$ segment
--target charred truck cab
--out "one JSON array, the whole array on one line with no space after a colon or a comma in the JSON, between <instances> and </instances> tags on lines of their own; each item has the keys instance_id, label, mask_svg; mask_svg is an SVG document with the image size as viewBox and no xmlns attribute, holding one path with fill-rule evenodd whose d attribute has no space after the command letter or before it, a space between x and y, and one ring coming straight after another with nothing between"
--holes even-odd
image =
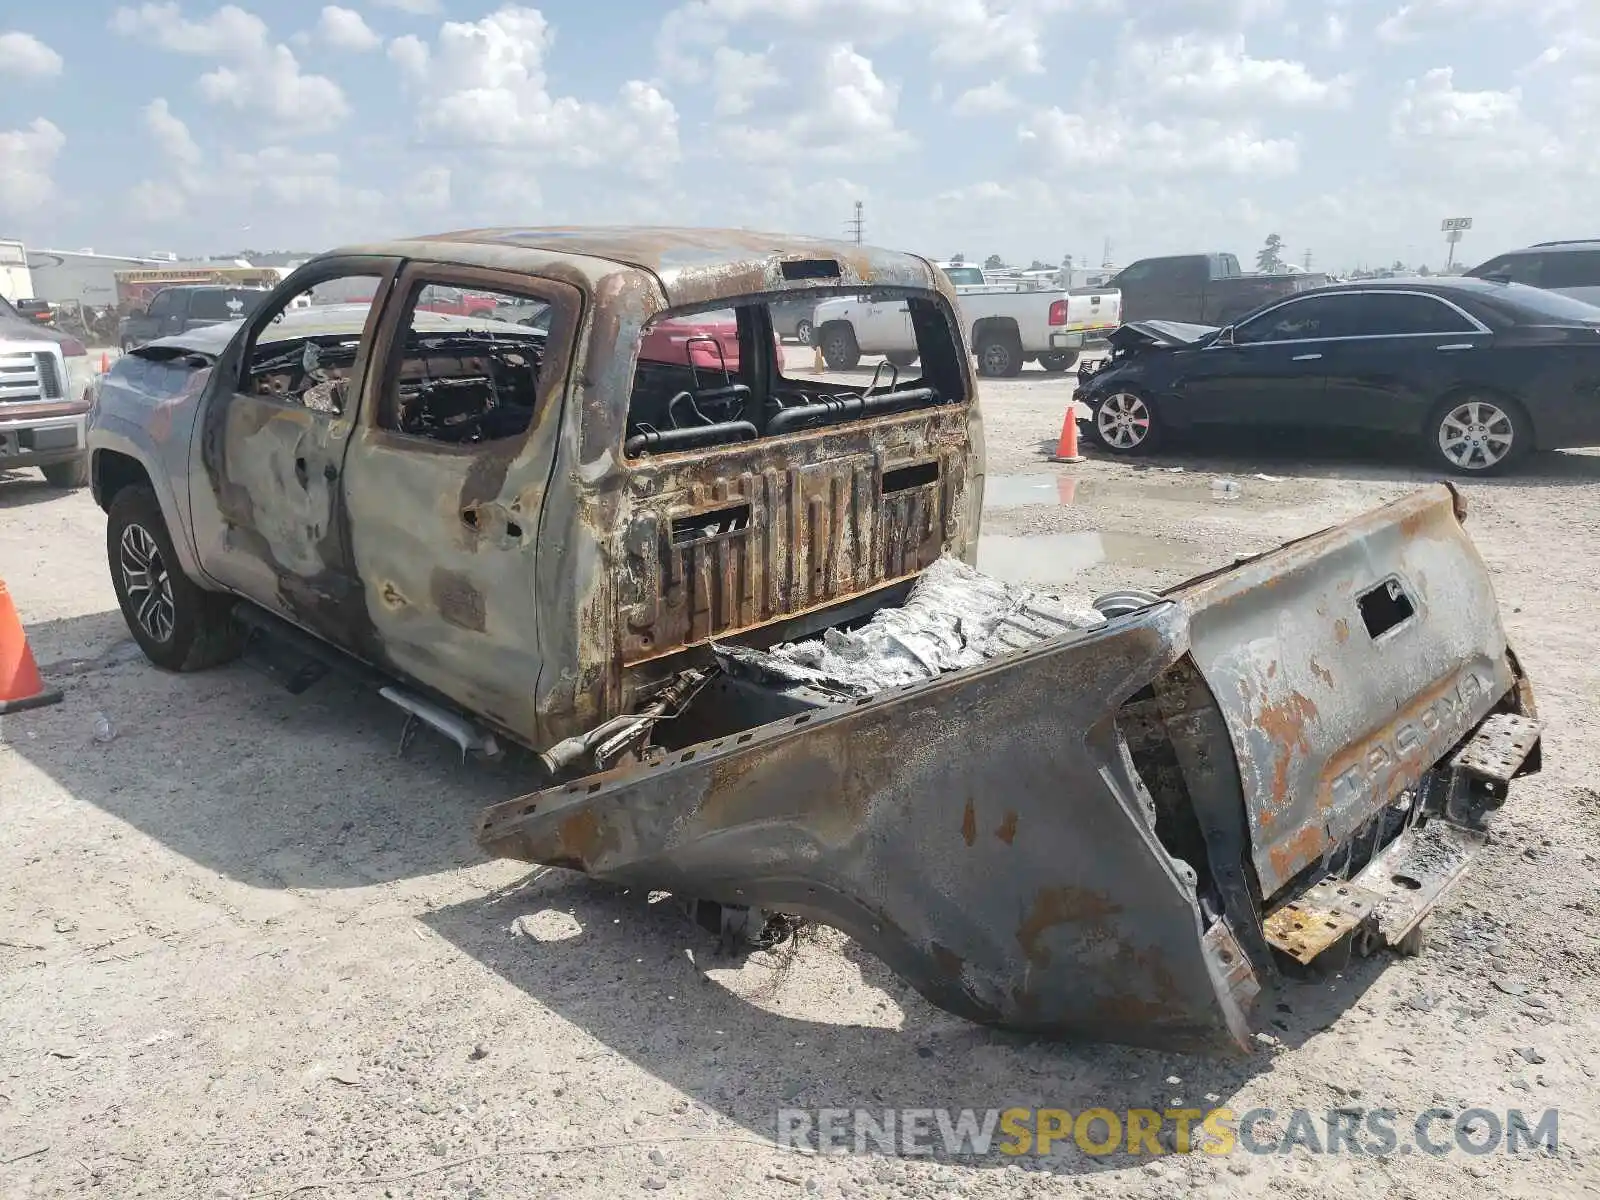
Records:
<instances>
[{"instance_id":1,"label":"charred truck cab","mask_svg":"<svg viewBox=\"0 0 1600 1200\"><path fill-rule=\"evenodd\" d=\"M484 812L478 837L487 850L701 901L735 927L775 912L839 926L943 1007L977 1021L1063 1035L1198 1049L1248 1046L1252 998L1280 967L1388 945L1404 947L1480 843L1512 777L1538 768L1538 721L1454 494L1440 487L1161 595L1115 594L1081 625L1000 598L1007 630L976 657L959 622L960 666L906 687L857 689L774 665L780 650L852 637L923 602L925 584L974 559L983 490L982 424L951 285L926 259L851 245L731 230L476 230L335 251L299 268L246 320L160 339L121 358L98 387L88 436L113 582L130 629L153 663L182 671L251 654L296 690L342 668L470 751L511 739L539 753L546 787ZM862 370L828 372L778 343L770 306L845 295L902 310L917 352Z\"/></svg>"}]
</instances>

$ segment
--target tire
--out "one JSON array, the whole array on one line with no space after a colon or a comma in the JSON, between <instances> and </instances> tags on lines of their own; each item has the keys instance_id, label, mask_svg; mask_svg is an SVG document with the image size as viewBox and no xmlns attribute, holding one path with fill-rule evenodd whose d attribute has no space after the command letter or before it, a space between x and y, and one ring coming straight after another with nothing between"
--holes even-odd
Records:
<instances>
[{"instance_id":1,"label":"tire","mask_svg":"<svg viewBox=\"0 0 1600 1200\"><path fill-rule=\"evenodd\" d=\"M802 319L797 323L795 334L796 340L802 345L811 345L813 336L813 325L809 319Z\"/></svg>"},{"instance_id":2,"label":"tire","mask_svg":"<svg viewBox=\"0 0 1600 1200\"><path fill-rule=\"evenodd\" d=\"M1059 352L1043 353L1038 356L1039 365L1047 372L1052 373L1063 373L1071 369L1077 362L1079 358L1079 352Z\"/></svg>"},{"instance_id":3,"label":"tire","mask_svg":"<svg viewBox=\"0 0 1600 1200\"><path fill-rule=\"evenodd\" d=\"M1155 408L1146 396L1134 389L1122 389L1109 392L1093 409L1092 435L1097 444L1112 454L1140 455L1152 452L1160 441L1161 429Z\"/></svg>"},{"instance_id":4,"label":"tire","mask_svg":"<svg viewBox=\"0 0 1600 1200\"><path fill-rule=\"evenodd\" d=\"M85 454L67 462L52 464L40 468L44 477L51 486L64 489L80 489L88 485L90 481L89 457Z\"/></svg>"},{"instance_id":5,"label":"tire","mask_svg":"<svg viewBox=\"0 0 1600 1200\"><path fill-rule=\"evenodd\" d=\"M1013 378L1020 374L1023 364L1022 348L1013 335L986 334L977 342L976 351L979 373L987 377Z\"/></svg>"},{"instance_id":6,"label":"tire","mask_svg":"<svg viewBox=\"0 0 1600 1200\"><path fill-rule=\"evenodd\" d=\"M910 367L918 360L919 354L914 351L896 351L885 354L886 360L896 368L903 369Z\"/></svg>"},{"instance_id":7,"label":"tire","mask_svg":"<svg viewBox=\"0 0 1600 1200\"><path fill-rule=\"evenodd\" d=\"M1533 430L1524 410L1516 401L1493 393L1463 392L1447 398L1433 410L1423 431L1423 445L1432 461L1455 474L1481 477L1501 473L1532 449Z\"/></svg>"},{"instance_id":8,"label":"tire","mask_svg":"<svg viewBox=\"0 0 1600 1200\"><path fill-rule=\"evenodd\" d=\"M239 655L244 634L231 620L234 598L203 589L183 573L155 493L147 486L126 486L116 493L107 516L107 552L113 587L130 631L151 663L169 671L193 671L227 662Z\"/></svg>"},{"instance_id":9,"label":"tire","mask_svg":"<svg viewBox=\"0 0 1600 1200\"><path fill-rule=\"evenodd\" d=\"M824 359L829 368L835 370L851 370L859 365L862 355L852 327L842 322L824 326L821 335L821 347Z\"/></svg>"}]
</instances>

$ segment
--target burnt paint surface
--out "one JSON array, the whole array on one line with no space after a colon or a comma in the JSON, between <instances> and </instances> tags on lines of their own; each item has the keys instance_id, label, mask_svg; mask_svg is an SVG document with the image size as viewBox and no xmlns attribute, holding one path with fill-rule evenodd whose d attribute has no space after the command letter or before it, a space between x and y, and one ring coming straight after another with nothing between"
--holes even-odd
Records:
<instances>
[{"instance_id":1,"label":"burnt paint surface","mask_svg":"<svg viewBox=\"0 0 1600 1200\"><path fill-rule=\"evenodd\" d=\"M1111 718L1123 701L1183 654L1185 617L1180 607L1164 604L1096 633L1068 636L1001 662L698 746L656 766L623 771L491 807L480 822L479 841L493 854L567 866L604 879L812 916L844 929L941 1007L972 1020L1036 1032L1182 1049L1236 1052L1245 1046L1245 1024L1226 965L1206 948L1190 868L1169 858L1156 840L1152 802L1134 773Z\"/></svg>"},{"instance_id":2,"label":"burnt paint surface","mask_svg":"<svg viewBox=\"0 0 1600 1200\"><path fill-rule=\"evenodd\" d=\"M1269 897L1308 867L1331 854L1367 819L1416 781L1491 710L1515 683L1488 571L1461 525L1450 490L1436 485L1250 563L1170 593L1192 612L1193 654L1222 708L1240 768L1251 829L1253 860L1263 894ZM1358 598L1391 579L1398 579L1415 606L1415 616L1378 637L1371 636L1359 609Z\"/></svg>"},{"instance_id":3,"label":"burnt paint surface","mask_svg":"<svg viewBox=\"0 0 1600 1200\"><path fill-rule=\"evenodd\" d=\"M731 453L682 456L642 471L620 459L636 344L644 323L669 308L769 292L876 286L936 291L953 314L954 292L927 260L856 245L734 230L617 230L478 231L342 249L314 260L286 281L276 296L292 295L334 267L391 278L405 264L426 265L432 278L516 289L517 279L570 288L581 298L569 333L555 329L564 381L526 439L462 452L406 445L375 427L383 360L401 315L403 288L381 290L340 418L231 392L249 323L219 353L187 463L163 463L153 433L175 441L188 431L133 411L109 414L104 429L125 418L138 434L123 441L155 478L176 540L195 547L194 572L250 598L401 678L420 683L527 744L541 747L627 710L663 655L754 624L781 631L787 619L854 603L948 552L972 559L981 500L982 429L976 403L777 439ZM632 555L637 540L730 485L745 489L778 534L710 554ZM939 485L887 498L876 494L881 473L908 458L941 460ZM840 264L837 279L786 280L783 262L822 257ZM194 333L197 350L218 355L217 330Z\"/></svg>"}]
</instances>

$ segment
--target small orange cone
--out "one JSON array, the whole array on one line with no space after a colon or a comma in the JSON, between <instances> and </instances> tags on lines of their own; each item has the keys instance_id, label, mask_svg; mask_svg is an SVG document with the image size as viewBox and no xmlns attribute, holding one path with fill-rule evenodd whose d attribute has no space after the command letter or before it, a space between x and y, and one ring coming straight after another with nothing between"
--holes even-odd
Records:
<instances>
[{"instance_id":1,"label":"small orange cone","mask_svg":"<svg viewBox=\"0 0 1600 1200\"><path fill-rule=\"evenodd\" d=\"M819 346L814 349L813 367L813 371L817 373L824 373L827 369L824 356Z\"/></svg>"},{"instance_id":2,"label":"small orange cone","mask_svg":"<svg viewBox=\"0 0 1600 1200\"><path fill-rule=\"evenodd\" d=\"M29 647L19 618L4 582L0 580L0 715L56 703L62 699L62 692L46 690Z\"/></svg>"},{"instance_id":3,"label":"small orange cone","mask_svg":"<svg viewBox=\"0 0 1600 1200\"><path fill-rule=\"evenodd\" d=\"M103 350L99 370L101 374L107 373L109 369L109 358L108 351Z\"/></svg>"},{"instance_id":4,"label":"small orange cone","mask_svg":"<svg viewBox=\"0 0 1600 1200\"><path fill-rule=\"evenodd\" d=\"M1052 462L1073 464L1085 461L1078 448L1078 434L1075 401L1069 401L1056 452L1052 458Z\"/></svg>"}]
</instances>

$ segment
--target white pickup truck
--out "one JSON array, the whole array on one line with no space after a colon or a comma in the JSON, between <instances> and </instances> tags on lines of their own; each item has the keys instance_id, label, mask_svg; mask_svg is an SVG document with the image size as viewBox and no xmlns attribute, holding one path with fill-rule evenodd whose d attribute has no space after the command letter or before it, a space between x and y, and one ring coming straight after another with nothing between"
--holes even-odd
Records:
<instances>
[{"instance_id":1,"label":"white pickup truck","mask_svg":"<svg viewBox=\"0 0 1600 1200\"><path fill-rule=\"evenodd\" d=\"M1026 362L1037 361L1047 372L1069 371L1084 348L1103 343L1121 322L1121 295L1116 289L1091 288L1045 291L1021 291L1010 285L987 283L979 267L941 262L940 267L953 284L960 300L963 329L982 375L998 377L1017 376ZM916 359L915 341L905 303L893 300L875 301L865 297L845 297L818 304L814 318L815 338L830 369L853 369L864 354L881 354L898 367L910 366Z\"/></svg>"}]
</instances>

